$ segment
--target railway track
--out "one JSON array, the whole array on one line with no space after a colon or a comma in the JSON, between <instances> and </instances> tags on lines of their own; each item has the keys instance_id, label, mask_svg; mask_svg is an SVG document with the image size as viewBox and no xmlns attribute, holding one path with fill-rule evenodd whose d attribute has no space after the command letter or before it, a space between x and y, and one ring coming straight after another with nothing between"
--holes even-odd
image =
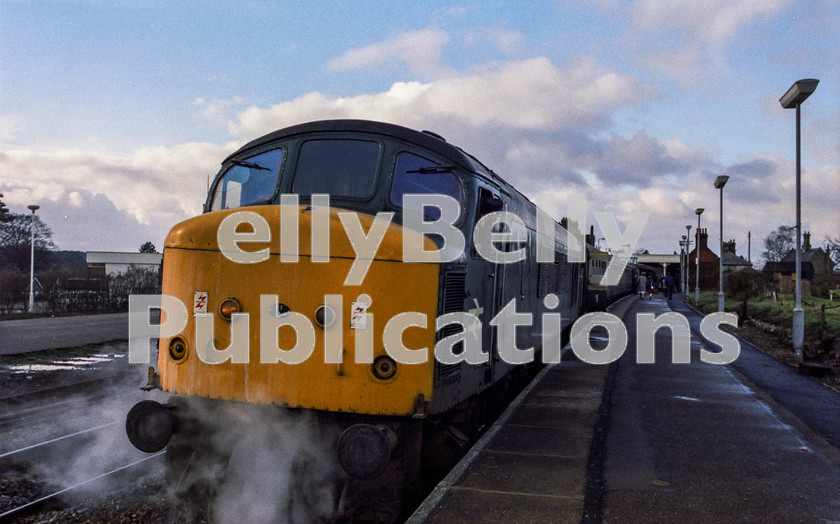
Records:
<instances>
[{"instance_id":1,"label":"railway track","mask_svg":"<svg viewBox=\"0 0 840 524\"><path fill-rule=\"evenodd\" d=\"M126 403L133 402L133 388L122 388L117 395L113 386L119 386L126 376L119 374L74 384L0 398L0 475L3 495L0 499L0 522L17 522L22 518L79 501L81 495L104 494L129 485L130 481L162 469L163 453L148 455L138 451L130 444L125 435L123 415Z\"/></svg>"},{"instance_id":2,"label":"railway track","mask_svg":"<svg viewBox=\"0 0 840 524\"><path fill-rule=\"evenodd\" d=\"M165 450L156 454L144 457L127 464L112 469L94 477L55 491L36 499L0 513L0 523L13 522L20 518L38 513L47 510L63 506L78 497L97 489L98 484L106 486L116 482L124 482L129 479L147 474L155 468L162 468Z\"/></svg>"},{"instance_id":3,"label":"railway track","mask_svg":"<svg viewBox=\"0 0 840 524\"><path fill-rule=\"evenodd\" d=\"M41 400L52 399L68 394L76 395L81 393L90 392L94 392L101 389L105 386L117 384L126 377L126 373L118 373L111 375L77 382L65 385L42 389L35 391L8 396L4 397L0 397L0 413L19 405Z\"/></svg>"}]
</instances>

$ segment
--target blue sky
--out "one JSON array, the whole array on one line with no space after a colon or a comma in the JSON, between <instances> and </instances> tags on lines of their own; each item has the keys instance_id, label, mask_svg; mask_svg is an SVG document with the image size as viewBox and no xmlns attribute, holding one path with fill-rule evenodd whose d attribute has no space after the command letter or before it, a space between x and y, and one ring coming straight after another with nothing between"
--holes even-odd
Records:
<instances>
[{"instance_id":1,"label":"blue sky","mask_svg":"<svg viewBox=\"0 0 840 524\"><path fill-rule=\"evenodd\" d=\"M779 225L793 223L795 111L782 109L777 100L799 78L820 78L818 90L803 106L803 222L816 244L840 231L840 3L834 0L788 1L587 0L572 2L245 2L0 1L0 191L14 212L36 202L61 249L134 250L148 239L160 247L170 226L200 212L207 179L225 156L246 141L286 125L322 118L370 118L436 131L477 156L556 218L565 214L567 200L585 195L591 212L608 210L624 221L640 211L652 215L639 245L657 252L673 252L686 224L697 225L693 209L702 206L712 245L718 244L718 194L711 184L719 173L732 176L725 190L725 237L737 240L739 254L746 254L746 232L751 231L755 259L762 239Z\"/></svg>"}]
</instances>

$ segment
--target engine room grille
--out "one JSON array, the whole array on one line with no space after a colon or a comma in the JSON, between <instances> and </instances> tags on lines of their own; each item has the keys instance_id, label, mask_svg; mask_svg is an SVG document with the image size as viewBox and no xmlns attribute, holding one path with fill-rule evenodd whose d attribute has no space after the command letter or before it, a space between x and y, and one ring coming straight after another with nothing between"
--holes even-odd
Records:
<instances>
[{"instance_id":1,"label":"engine room grille","mask_svg":"<svg viewBox=\"0 0 840 524\"><path fill-rule=\"evenodd\" d=\"M464 311L464 303L466 296L466 271L462 268L446 271L442 279L441 314ZM437 382L449 382L459 375L460 369L460 364L438 364ZM449 324L438 333L437 340L459 333L464 329L457 324ZM452 350L457 354L463 351L463 343L458 343Z\"/></svg>"}]
</instances>

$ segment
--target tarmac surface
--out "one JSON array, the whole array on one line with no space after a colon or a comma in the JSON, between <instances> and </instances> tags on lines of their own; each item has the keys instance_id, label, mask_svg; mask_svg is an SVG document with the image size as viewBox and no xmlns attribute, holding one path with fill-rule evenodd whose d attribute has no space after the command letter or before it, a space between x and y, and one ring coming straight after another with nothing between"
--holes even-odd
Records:
<instances>
[{"instance_id":1,"label":"tarmac surface","mask_svg":"<svg viewBox=\"0 0 840 524\"><path fill-rule=\"evenodd\" d=\"M615 304L630 336L624 355L610 366L593 366L564 357L564 363L546 367L452 472L439 485L408 522L634 522L683 522L840 523L840 450L828 440L840 429L840 394L765 355L742 341L740 358L731 365L706 364L699 359L700 350L719 350L699 334L700 315L686 307L678 297L669 302L657 294L652 301L630 296ZM666 327L655 334L655 364L636 363L636 313L660 314L675 310L687 317L693 332L676 340L691 347L691 364L672 364L672 333ZM787 407L775 399L797 399ZM755 385L769 382L767 392ZM741 371L756 376L755 382Z\"/></svg>"},{"instance_id":2,"label":"tarmac surface","mask_svg":"<svg viewBox=\"0 0 840 524\"><path fill-rule=\"evenodd\" d=\"M92 344L98 344L115 340L124 340L128 338L128 313L36 318L19 320L8 320L0 322L0 355L11 355L50 349L57 349Z\"/></svg>"}]
</instances>

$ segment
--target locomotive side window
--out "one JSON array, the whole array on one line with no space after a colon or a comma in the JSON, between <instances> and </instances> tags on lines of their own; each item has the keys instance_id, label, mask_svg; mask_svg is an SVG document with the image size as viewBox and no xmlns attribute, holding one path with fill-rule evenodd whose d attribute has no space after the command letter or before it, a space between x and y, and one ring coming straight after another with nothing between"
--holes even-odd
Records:
<instances>
[{"instance_id":1,"label":"locomotive side window","mask_svg":"<svg viewBox=\"0 0 840 524\"><path fill-rule=\"evenodd\" d=\"M411 153L404 152L397 155L390 195L390 202L397 206L402 207L403 195L408 194L440 194L449 196L457 200L462 207L461 188L458 178L452 173L450 166L442 166L432 161ZM435 207L424 207L424 215L431 220L436 220L440 218L440 210Z\"/></svg>"},{"instance_id":2,"label":"locomotive side window","mask_svg":"<svg viewBox=\"0 0 840 524\"><path fill-rule=\"evenodd\" d=\"M328 194L335 197L366 198L372 195L376 178L380 147L376 141L327 139L306 141L301 146L291 192L304 196L315 194Z\"/></svg>"},{"instance_id":3,"label":"locomotive side window","mask_svg":"<svg viewBox=\"0 0 840 524\"><path fill-rule=\"evenodd\" d=\"M250 157L243 161L234 160L232 165L224 174L216 187L211 207L211 211L251 205L254 204L268 202L274 194L276 181L283 154L282 149L276 149Z\"/></svg>"}]
</instances>

